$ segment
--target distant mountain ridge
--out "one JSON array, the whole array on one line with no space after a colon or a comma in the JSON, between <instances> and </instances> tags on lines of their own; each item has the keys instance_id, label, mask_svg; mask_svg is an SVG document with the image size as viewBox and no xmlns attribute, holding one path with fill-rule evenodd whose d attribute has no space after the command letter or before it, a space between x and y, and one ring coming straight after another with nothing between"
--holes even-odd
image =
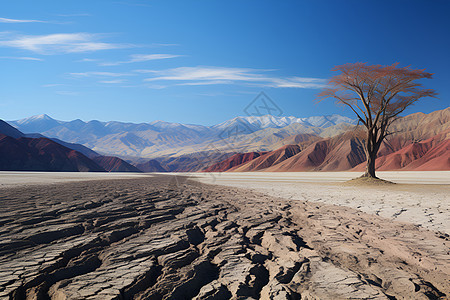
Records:
<instances>
[{"instance_id":1,"label":"distant mountain ridge","mask_svg":"<svg viewBox=\"0 0 450 300\"><path fill-rule=\"evenodd\" d=\"M10 125L6 122L2 120L0 120L0 133L14 138L19 138L24 136L24 134L15 128Z\"/></svg>"},{"instance_id":2,"label":"distant mountain ridge","mask_svg":"<svg viewBox=\"0 0 450 300\"><path fill-rule=\"evenodd\" d=\"M295 133L318 133L343 124L351 125L355 124L355 120L338 115L311 117L307 118L262 116L237 117L213 126L173 123L161 121L155 121L147 123L132 123L112 121L104 122L94 120L86 122L81 120L65 121L56 120L45 114L8 122L8 123L25 133L39 133L51 138L56 138L67 142L81 144L103 155L112 155L124 158L133 157L157 158L163 156L175 156L185 155L202 151L209 151L211 145L226 152L241 151L250 144L254 138L253 134L257 132L259 141L270 137L271 141L261 146L256 150L264 149L269 145ZM230 130L237 130L241 136L223 136ZM228 149L231 143L233 143L232 149ZM285 127L291 133L286 133ZM338 129L339 133L344 129Z\"/></svg>"},{"instance_id":3,"label":"distant mountain ridge","mask_svg":"<svg viewBox=\"0 0 450 300\"><path fill-rule=\"evenodd\" d=\"M349 170L362 172L365 168L365 153L364 148L365 128L360 126L349 131L330 137L321 138L316 135L294 135L284 139L280 142L289 144L267 153L259 153L249 152L252 158L239 164L230 165L228 160L224 160L204 169L203 172L219 171L226 172L240 172L257 171L280 172L319 171L342 171ZM391 126L391 131L395 133L384 141L379 151L376 161L376 168L383 171L394 170L420 170L424 171L441 170L450 170L450 108L433 112L429 114L417 113L406 116L398 120ZM235 154L235 157L244 157L247 153Z\"/></svg>"},{"instance_id":4,"label":"distant mountain ridge","mask_svg":"<svg viewBox=\"0 0 450 300\"><path fill-rule=\"evenodd\" d=\"M253 126L257 126L261 129L266 128L284 127L293 123L297 123L306 125L326 128L327 127L341 123L350 123L355 124L357 120L342 116L337 114L299 118L292 116L284 116L280 117L271 115L255 116L239 116L215 125L210 126L169 122L158 120L146 123L137 123L114 121L107 121L107 122L95 120L85 121L78 119L70 121L63 121L54 119L46 114L42 114L7 122L18 128L26 128L30 130L45 131L56 126L70 124L70 127L85 124L98 124L106 128L111 128L114 132L114 126L122 126L128 129L148 125L158 129L177 128L181 126L193 129L200 130L204 128L222 128L228 123L240 120Z\"/></svg>"},{"instance_id":5,"label":"distant mountain ridge","mask_svg":"<svg viewBox=\"0 0 450 300\"><path fill-rule=\"evenodd\" d=\"M86 147L79 144L65 142L58 139L50 139L38 133L28 134L23 133L2 120L0 120L0 170L11 171L53 171L57 172L61 171L74 172L142 172L139 169L116 157L112 157L102 156Z\"/></svg>"},{"instance_id":6,"label":"distant mountain ridge","mask_svg":"<svg viewBox=\"0 0 450 300\"><path fill-rule=\"evenodd\" d=\"M76 151L63 146L47 138L30 138L22 137L16 138L2 134L0 134L0 170L9 171L43 171L92 172L101 172L106 170L82 154Z\"/></svg>"},{"instance_id":7,"label":"distant mountain ridge","mask_svg":"<svg viewBox=\"0 0 450 300\"><path fill-rule=\"evenodd\" d=\"M365 157L364 146L364 128L356 126L354 120L338 115L312 117L308 118L261 116L257 117L239 117L211 126L174 123L159 121L138 124L112 121L108 122L93 121L85 122L78 119L71 121L58 121L45 114L11 122L16 128L0 120L0 132L16 139L26 138L45 139L49 135L55 143L83 154L95 164L108 171L180 172L271 171L287 172L304 171L342 171L346 170L363 171ZM416 113L401 118L392 125L391 130L396 133L386 140L380 149L376 167L381 170L450 170L450 108L429 114ZM12 140L3 138L3 145L12 144ZM21 127L34 133L22 134ZM32 147L43 143L27 142Z\"/></svg>"}]
</instances>

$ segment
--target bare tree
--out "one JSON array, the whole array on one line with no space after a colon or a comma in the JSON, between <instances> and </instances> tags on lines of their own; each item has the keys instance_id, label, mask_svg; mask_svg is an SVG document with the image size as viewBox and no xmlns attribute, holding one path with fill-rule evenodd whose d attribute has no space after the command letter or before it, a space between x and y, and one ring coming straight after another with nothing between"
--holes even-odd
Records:
<instances>
[{"instance_id":1,"label":"bare tree","mask_svg":"<svg viewBox=\"0 0 450 300\"><path fill-rule=\"evenodd\" d=\"M363 177L375 177L375 162L378 151L384 139L390 134L389 127L405 109L423 97L436 97L437 93L431 89L424 89L417 80L425 78L432 78L432 74L421 70L408 67L398 67L398 63L389 66L375 65L368 65L364 63L350 63L334 67L331 71L337 71L341 73L334 76L329 80L328 86L317 96L321 99L335 98L338 103L349 107L356 115L358 119L367 129L367 137L365 141L365 149L367 161L366 171Z\"/></svg>"}]
</instances>

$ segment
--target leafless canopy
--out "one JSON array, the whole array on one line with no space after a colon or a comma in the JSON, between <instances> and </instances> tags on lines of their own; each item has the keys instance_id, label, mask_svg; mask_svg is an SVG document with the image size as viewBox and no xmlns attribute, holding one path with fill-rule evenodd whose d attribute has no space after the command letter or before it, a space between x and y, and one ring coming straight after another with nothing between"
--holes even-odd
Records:
<instances>
[{"instance_id":1,"label":"leafless canopy","mask_svg":"<svg viewBox=\"0 0 450 300\"><path fill-rule=\"evenodd\" d=\"M422 84L416 81L425 78L432 78L432 74L420 69L411 69L409 66L405 67L398 67L398 63L389 66L377 65L368 65L365 63L350 63L334 67L332 70L340 72L329 80L328 86L317 96L321 99L328 98L335 98L338 103L349 107L356 115L359 121L367 128L368 134L366 144L368 157L376 154L383 139L389 134L388 129L390 124L409 106L424 97L435 97L437 94L434 90L422 88Z\"/></svg>"},{"instance_id":2,"label":"leafless canopy","mask_svg":"<svg viewBox=\"0 0 450 300\"><path fill-rule=\"evenodd\" d=\"M411 69L410 66L399 68L397 63L390 66L374 65L368 65L365 63L350 63L334 67L331 71L340 71L341 73L332 77L329 81L329 87L325 89L319 94L319 98L335 98L339 104L348 105L357 116L359 121L369 129L375 127L384 127L392 121L409 106L423 97L434 97L438 94L432 89L423 89L421 84L415 81L419 79L428 78L432 78L432 74L419 69Z\"/></svg>"}]
</instances>

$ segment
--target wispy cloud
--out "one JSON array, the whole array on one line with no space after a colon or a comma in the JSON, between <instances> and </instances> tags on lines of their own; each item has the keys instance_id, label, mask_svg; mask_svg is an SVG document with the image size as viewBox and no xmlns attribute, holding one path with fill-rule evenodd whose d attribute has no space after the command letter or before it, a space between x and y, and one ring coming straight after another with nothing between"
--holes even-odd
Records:
<instances>
[{"instance_id":1,"label":"wispy cloud","mask_svg":"<svg viewBox=\"0 0 450 300\"><path fill-rule=\"evenodd\" d=\"M101 35L86 33L63 33L61 34L57 34L26 36L14 36L7 38L3 34L0 42L0 46L9 47L32 51L41 54L75 53L114 49L131 47L131 45L108 43L98 41Z\"/></svg>"},{"instance_id":2,"label":"wispy cloud","mask_svg":"<svg viewBox=\"0 0 450 300\"><path fill-rule=\"evenodd\" d=\"M141 62L153 60L167 59L172 58L179 57L182 55L164 54L134 54L130 56L132 58L128 61L131 62Z\"/></svg>"},{"instance_id":3,"label":"wispy cloud","mask_svg":"<svg viewBox=\"0 0 450 300\"><path fill-rule=\"evenodd\" d=\"M168 87L167 85L153 84L149 84L144 86L147 88L160 90L158 89L164 89Z\"/></svg>"},{"instance_id":4,"label":"wispy cloud","mask_svg":"<svg viewBox=\"0 0 450 300\"><path fill-rule=\"evenodd\" d=\"M107 72L101 72L92 71L88 72L72 73L70 73L68 74L74 77L117 77L129 76L133 75L129 73L125 73Z\"/></svg>"},{"instance_id":5,"label":"wispy cloud","mask_svg":"<svg viewBox=\"0 0 450 300\"><path fill-rule=\"evenodd\" d=\"M133 63L150 61L155 60L169 59L172 58L180 57L182 55L164 54L133 54L132 56L131 54L129 60L124 61L108 62L101 63L98 65L105 66L114 66L122 64Z\"/></svg>"},{"instance_id":6,"label":"wispy cloud","mask_svg":"<svg viewBox=\"0 0 450 300\"><path fill-rule=\"evenodd\" d=\"M79 62L94 62L98 61L98 59L84 58L83 59L76 61Z\"/></svg>"},{"instance_id":7,"label":"wispy cloud","mask_svg":"<svg viewBox=\"0 0 450 300\"><path fill-rule=\"evenodd\" d=\"M16 19L4 18L0 18L0 23L46 23L46 21L38 20L34 20Z\"/></svg>"},{"instance_id":8,"label":"wispy cloud","mask_svg":"<svg viewBox=\"0 0 450 300\"><path fill-rule=\"evenodd\" d=\"M158 76L146 79L146 81L165 80L188 81L260 81L264 78L263 75L252 73L256 70L239 68L213 67L179 67L160 71L148 70ZM142 72L145 70L139 70Z\"/></svg>"},{"instance_id":9,"label":"wispy cloud","mask_svg":"<svg viewBox=\"0 0 450 300\"><path fill-rule=\"evenodd\" d=\"M144 80L148 82L163 81L175 81L177 85L203 85L226 84L233 84L240 83L255 86L279 88L323 88L325 85L325 80L320 78L298 77L276 77L267 75L267 70L263 70L243 68L211 67L181 67L177 68L169 69L159 71L155 70L135 70L136 73L146 73L155 75Z\"/></svg>"},{"instance_id":10,"label":"wispy cloud","mask_svg":"<svg viewBox=\"0 0 450 300\"><path fill-rule=\"evenodd\" d=\"M188 82L182 83L177 84L180 85L194 86L205 85L209 85L226 84L232 84L233 82L234 81L219 80L215 80L207 81L207 80L205 81Z\"/></svg>"},{"instance_id":11,"label":"wispy cloud","mask_svg":"<svg viewBox=\"0 0 450 300\"><path fill-rule=\"evenodd\" d=\"M271 78L271 82L270 82L265 86L280 88L320 88L318 89L323 88L326 86L326 80L322 79L314 78L292 77L289 77L287 78Z\"/></svg>"},{"instance_id":12,"label":"wispy cloud","mask_svg":"<svg viewBox=\"0 0 450 300\"><path fill-rule=\"evenodd\" d=\"M152 73L156 73L161 72L156 70L142 69L135 69L137 70L133 70L133 72L138 73L145 74Z\"/></svg>"},{"instance_id":13,"label":"wispy cloud","mask_svg":"<svg viewBox=\"0 0 450 300\"><path fill-rule=\"evenodd\" d=\"M0 58L1 59L9 59L20 60L37 61L43 61L43 59L34 57L19 57L7 56L3 56L1 57Z\"/></svg>"},{"instance_id":14,"label":"wispy cloud","mask_svg":"<svg viewBox=\"0 0 450 300\"><path fill-rule=\"evenodd\" d=\"M109 84L120 84L125 82L127 80L121 79L117 79L115 80L107 80L99 81L100 83Z\"/></svg>"}]
</instances>

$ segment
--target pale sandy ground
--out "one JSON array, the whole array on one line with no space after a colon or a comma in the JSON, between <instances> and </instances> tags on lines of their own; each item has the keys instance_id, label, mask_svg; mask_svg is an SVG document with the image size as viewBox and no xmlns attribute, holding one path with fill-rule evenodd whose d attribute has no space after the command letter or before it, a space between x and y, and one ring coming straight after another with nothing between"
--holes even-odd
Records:
<instances>
[{"instance_id":1,"label":"pale sandy ground","mask_svg":"<svg viewBox=\"0 0 450 300\"><path fill-rule=\"evenodd\" d=\"M21 186L0 189L0 299L133 299L137 300L152 299L275 299L279 300L410 299L420 300L447 299L450 294L450 280L449 237L411 224L397 222L348 207L274 197L249 189L207 184L172 176L155 176L124 180L96 180L45 185Z\"/></svg>"},{"instance_id":2,"label":"pale sandy ground","mask_svg":"<svg viewBox=\"0 0 450 300\"><path fill-rule=\"evenodd\" d=\"M434 230L448 231L448 195L450 184L445 184L448 173L419 173L403 174L403 179L412 182L441 182L441 184L403 184L372 187L346 185L340 182L354 175L345 173L231 174L194 174L203 181L216 184L210 185L171 175L167 176L89 173L66 174L58 173L6 173L1 179L9 178L9 185L0 190L0 299L245 299L447 299L450 294L449 235L423 229L412 223ZM106 178L114 179L127 177L133 180L90 180ZM57 184L43 185L47 182L60 182ZM72 180L85 181L63 183Z\"/></svg>"},{"instance_id":3,"label":"pale sandy ground","mask_svg":"<svg viewBox=\"0 0 450 300\"><path fill-rule=\"evenodd\" d=\"M378 177L398 183L398 185L389 186L361 187L346 186L341 183L362 175L358 172L308 172L286 173L253 172L243 173L170 173L174 175L182 175L205 183L246 188L263 192L269 195L295 200L318 202L355 208L367 213L374 214L394 220L412 223L423 227L432 230L450 233L450 171L422 172L401 172L378 172ZM5 187L48 184L75 181L136 178L152 176L151 174L131 173L86 173L62 172L58 173L42 172L0 172L0 188Z\"/></svg>"},{"instance_id":4,"label":"pale sandy ground","mask_svg":"<svg viewBox=\"0 0 450 300\"><path fill-rule=\"evenodd\" d=\"M346 186L341 183L360 176L360 172L315 172L281 173L256 172L242 173L193 173L188 175L201 182L252 189L270 195L295 200L309 201L355 208L367 213L374 214L397 221L412 223L431 230L450 233L450 171L444 171L431 172L378 172L378 177L398 183L397 185L377 186L373 187L365 186Z\"/></svg>"},{"instance_id":5,"label":"pale sandy ground","mask_svg":"<svg viewBox=\"0 0 450 300\"><path fill-rule=\"evenodd\" d=\"M50 184L77 181L94 180L117 179L128 179L151 176L150 174L134 173L113 173L67 172L22 172L4 171L0 171L0 188L19 186Z\"/></svg>"}]
</instances>

